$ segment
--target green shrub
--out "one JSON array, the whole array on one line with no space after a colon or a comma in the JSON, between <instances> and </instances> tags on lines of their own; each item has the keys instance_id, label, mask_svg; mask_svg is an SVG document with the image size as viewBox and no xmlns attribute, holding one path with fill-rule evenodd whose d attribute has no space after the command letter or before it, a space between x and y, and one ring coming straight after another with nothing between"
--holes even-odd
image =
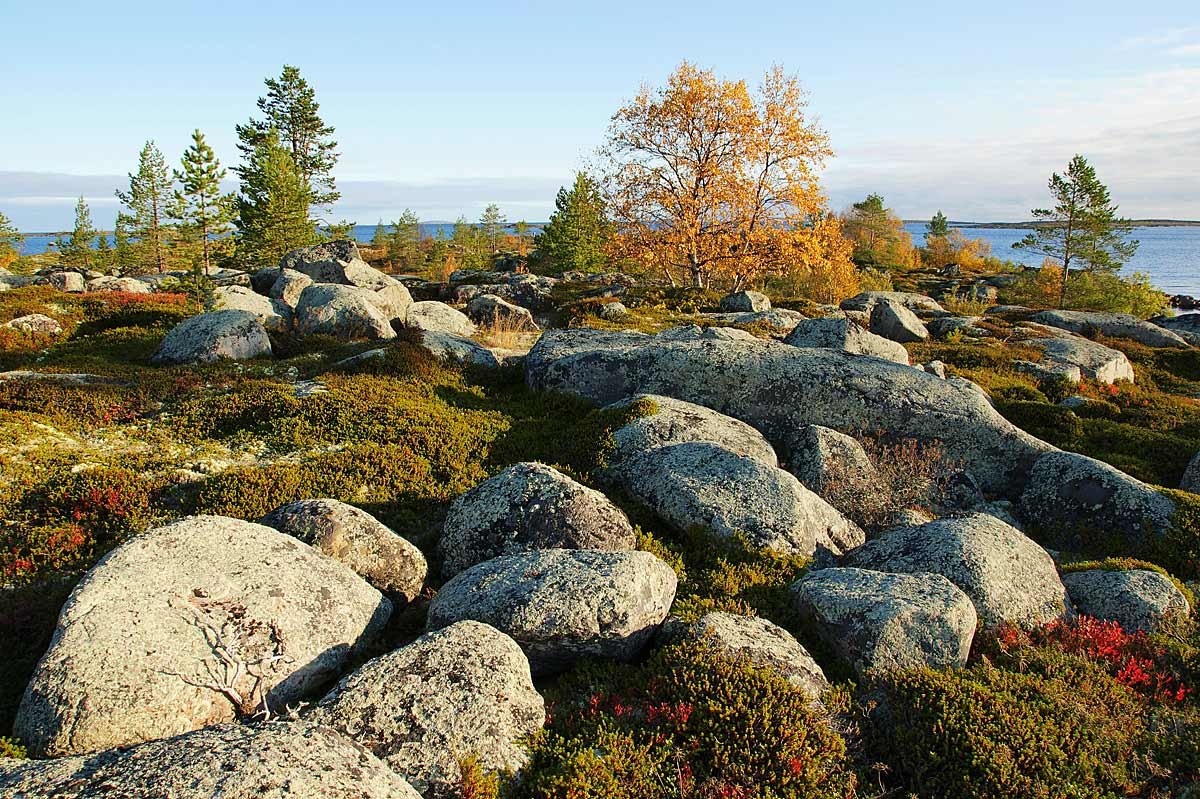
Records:
<instances>
[{"instance_id":1,"label":"green shrub","mask_svg":"<svg viewBox=\"0 0 1200 799\"><path fill-rule=\"evenodd\" d=\"M1076 443L1083 434L1083 422L1071 410L1045 403L1024 401L1014 402L996 401L996 409L1008 420L1030 434L1062 448L1069 449Z\"/></svg>"},{"instance_id":2,"label":"green shrub","mask_svg":"<svg viewBox=\"0 0 1200 799\"><path fill-rule=\"evenodd\" d=\"M1173 489L1160 489L1176 506L1166 535L1156 539L1151 552L1147 554L1148 559L1161 564L1172 572L1188 579L1200 578L1200 496L1190 492Z\"/></svg>"},{"instance_id":3,"label":"green shrub","mask_svg":"<svg viewBox=\"0 0 1200 799\"><path fill-rule=\"evenodd\" d=\"M0 758L12 758L23 759L28 757L27 749L16 740L12 738L4 736L0 736Z\"/></svg>"},{"instance_id":4,"label":"green shrub","mask_svg":"<svg viewBox=\"0 0 1200 799\"><path fill-rule=\"evenodd\" d=\"M637 797L732 796L766 799L830 799L854 796L856 780L847 763L845 743L812 708L808 697L776 673L756 668L743 658L721 655L704 642L688 642L661 649L640 666L604 665L578 668L549 693L551 722L535 742L521 797Z\"/></svg>"}]
</instances>

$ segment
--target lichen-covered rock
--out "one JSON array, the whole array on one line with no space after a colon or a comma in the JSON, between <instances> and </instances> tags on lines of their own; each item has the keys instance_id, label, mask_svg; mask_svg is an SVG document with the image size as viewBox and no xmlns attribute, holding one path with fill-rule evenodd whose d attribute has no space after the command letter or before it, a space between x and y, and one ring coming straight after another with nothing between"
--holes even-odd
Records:
<instances>
[{"instance_id":1,"label":"lichen-covered rock","mask_svg":"<svg viewBox=\"0 0 1200 799\"><path fill-rule=\"evenodd\" d=\"M1128 314L1057 310L1049 310L1037 313L1031 318L1033 322L1058 328L1078 334L1087 334L1090 330L1112 338L1128 338L1152 347L1187 347L1187 343L1174 332Z\"/></svg>"},{"instance_id":2,"label":"lichen-covered rock","mask_svg":"<svg viewBox=\"0 0 1200 799\"><path fill-rule=\"evenodd\" d=\"M663 445L695 441L711 442L739 455L755 459L769 466L777 466L778 459L772 446L757 430L745 423L702 406L665 396L641 394L613 404L611 408L626 407L635 402L646 401L654 404L654 412L624 425L612 434L615 448L608 460L613 463Z\"/></svg>"},{"instance_id":3,"label":"lichen-covered rock","mask_svg":"<svg viewBox=\"0 0 1200 799\"><path fill-rule=\"evenodd\" d=\"M719 307L722 312L763 312L771 309L771 303L769 297L761 292L750 290L746 290L728 294L720 300Z\"/></svg>"},{"instance_id":4,"label":"lichen-covered rock","mask_svg":"<svg viewBox=\"0 0 1200 799\"><path fill-rule=\"evenodd\" d=\"M244 311L254 314L267 330L286 331L291 325L291 309L285 304L257 293L250 288L242 286L215 287L209 306L210 311L235 310Z\"/></svg>"},{"instance_id":5,"label":"lichen-covered rock","mask_svg":"<svg viewBox=\"0 0 1200 799\"><path fill-rule=\"evenodd\" d=\"M875 303L871 311L870 328L871 332L893 341L903 343L925 341L929 336L929 332L916 314L900 303L885 299Z\"/></svg>"},{"instance_id":6,"label":"lichen-covered rock","mask_svg":"<svg viewBox=\"0 0 1200 799\"><path fill-rule=\"evenodd\" d=\"M897 303L913 311L944 311L943 307L933 299L925 295L907 292L885 291L867 291L842 301L840 305L842 310L871 313L876 304L883 301L889 301Z\"/></svg>"},{"instance_id":7,"label":"lichen-covered rock","mask_svg":"<svg viewBox=\"0 0 1200 799\"><path fill-rule=\"evenodd\" d=\"M1200 493L1200 451L1189 460L1189 463L1180 482L1180 488L1184 490L1196 493Z\"/></svg>"},{"instance_id":8,"label":"lichen-covered rock","mask_svg":"<svg viewBox=\"0 0 1200 799\"><path fill-rule=\"evenodd\" d=\"M754 326L760 328L768 328L772 335L781 336L791 332L797 325L809 319L804 313L788 309L773 308L763 311L749 312L709 313L702 314L705 318L719 320L724 323L731 324Z\"/></svg>"},{"instance_id":9,"label":"lichen-covered rock","mask_svg":"<svg viewBox=\"0 0 1200 799\"><path fill-rule=\"evenodd\" d=\"M789 439L788 449L791 453L788 469L808 488L821 496L832 483L849 479L859 481L865 485L872 484L877 478L876 470L861 443L853 437L819 425L805 425L796 431Z\"/></svg>"},{"instance_id":10,"label":"lichen-covered rock","mask_svg":"<svg viewBox=\"0 0 1200 799\"><path fill-rule=\"evenodd\" d=\"M648 552L548 549L503 556L473 566L447 582L428 607L428 627L435 629L470 619L490 625L513 637L527 655L534 674L553 673L567 668L583 657L593 656L629 661L645 647L666 617L675 596L678 577L668 565Z\"/></svg>"},{"instance_id":11,"label":"lichen-covered rock","mask_svg":"<svg viewBox=\"0 0 1200 799\"><path fill-rule=\"evenodd\" d=\"M444 303L436 301L414 302L408 309L406 325L420 330L446 333L458 336L469 337L475 333L476 327L466 315Z\"/></svg>"},{"instance_id":12,"label":"lichen-covered rock","mask_svg":"<svg viewBox=\"0 0 1200 799\"><path fill-rule=\"evenodd\" d=\"M267 292L268 296L281 302L291 309L295 309L304 290L314 282L307 274L290 269L282 269L277 272L278 276L271 284Z\"/></svg>"},{"instance_id":13,"label":"lichen-covered rock","mask_svg":"<svg viewBox=\"0 0 1200 799\"><path fill-rule=\"evenodd\" d=\"M817 699L830 686L825 674L809 653L789 632L765 619L722 612L711 612L690 624L668 622L670 639L676 640L683 638L707 641L723 654L746 657L755 666L776 672L813 699Z\"/></svg>"},{"instance_id":14,"label":"lichen-covered rock","mask_svg":"<svg viewBox=\"0 0 1200 799\"><path fill-rule=\"evenodd\" d=\"M81 293L87 290L86 282L84 276L78 272L72 271L55 271L45 276L41 282L57 290L70 293Z\"/></svg>"},{"instance_id":15,"label":"lichen-covered rock","mask_svg":"<svg viewBox=\"0 0 1200 799\"><path fill-rule=\"evenodd\" d=\"M1119 380L1135 381L1135 373L1127 357L1121 352L1080 336L1061 334L1049 337L1023 340L1020 344L1043 350L1041 365L1049 369L1075 369L1080 376L1108 384L1112 384ZM1078 377L1072 382L1080 382Z\"/></svg>"},{"instance_id":16,"label":"lichen-covered rock","mask_svg":"<svg viewBox=\"0 0 1200 799\"><path fill-rule=\"evenodd\" d=\"M371 661L338 684L317 706L312 718L333 727L370 750L428 799L457 796L463 780L458 759L474 755L480 768L490 771L514 771L523 767L528 757L518 741L542 728L545 720L544 702L533 686L528 661L513 639L484 624L465 621L425 635L408 645Z\"/></svg>"},{"instance_id":17,"label":"lichen-covered rock","mask_svg":"<svg viewBox=\"0 0 1200 799\"><path fill-rule=\"evenodd\" d=\"M420 332L421 345L439 360L457 362L492 368L500 367L500 360L494 352L471 339L463 336L437 331L425 330Z\"/></svg>"},{"instance_id":18,"label":"lichen-covered rock","mask_svg":"<svg viewBox=\"0 0 1200 799\"><path fill-rule=\"evenodd\" d=\"M705 406L752 425L766 436L786 463L791 458L785 442L795 429L808 424L818 424L845 432L880 433L894 438L940 442L947 456L972 474L987 493L1014 497L1019 494L1034 459L1053 448L1015 427L996 412L981 389L962 380L944 380L904 365L822 349L803 349L772 341L715 339L697 335L649 336L636 333L573 329L545 331L524 361L530 387L574 394L604 405L641 392L670 396Z\"/></svg>"},{"instance_id":19,"label":"lichen-covered rock","mask_svg":"<svg viewBox=\"0 0 1200 799\"><path fill-rule=\"evenodd\" d=\"M1039 530L1059 540L1064 546L1077 551L1087 551L1107 542L1091 540L1095 536L1123 539L1126 551L1139 552L1170 529L1175 504L1160 492L1107 464L1080 454L1056 451L1044 455L1035 462L1019 504L1020 515L1033 530Z\"/></svg>"},{"instance_id":20,"label":"lichen-covered rock","mask_svg":"<svg viewBox=\"0 0 1200 799\"><path fill-rule=\"evenodd\" d=\"M308 335L320 334L349 339L387 340L395 337L395 331L388 316L378 309L371 299L368 292L354 286L315 283L303 289L295 313L298 329L301 334Z\"/></svg>"},{"instance_id":21,"label":"lichen-covered rock","mask_svg":"<svg viewBox=\"0 0 1200 799\"><path fill-rule=\"evenodd\" d=\"M280 270L293 270L305 274L315 282L356 286L374 290L398 283L395 279L369 266L361 257L356 243L348 240L339 240L292 250L285 255L280 264Z\"/></svg>"},{"instance_id":22,"label":"lichen-covered rock","mask_svg":"<svg viewBox=\"0 0 1200 799\"><path fill-rule=\"evenodd\" d=\"M966 317L954 316L948 316L931 320L925 324L929 334L938 339L944 339L954 333L959 333L963 335L979 335L985 332L978 325L982 318L975 316Z\"/></svg>"},{"instance_id":23,"label":"lichen-covered rock","mask_svg":"<svg viewBox=\"0 0 1200 799\"><path fill-rule=\"evenodd\" d=\"M791 587L793 605L815 633L861 676L871 670L888 671L927 667L935 669L965 666L977 626L976 610L968 596L940 574L895 574L852 568L829 568L810 572Z\"/></svg>"},{"instance_id":24,"label":"lichen-covered rock","mask_svg":"<svg viewBox=\"0 0 1200 799\"><path fill-rule=\"evenodd\" d=\"M363 510L333 499L322 498L296 501L276 509L262 518L260 523L297 538L323 554L345 564L379 590L402 595L407 602L414 599L423 587L427 571L426 561L419 549Z\"/></svg>"},{"instance_id":25,"label":"lichen-covered rock","mask_svg":"<svg viewBox=\"0 0 1200 799\"><path fill-rule=\"evenodd\" d=\"M59 322L53 318L44 314L34 313L24 315L13 319L3 325L3 327L27 333L33 333L47 335L58 335L63 332L63 328Z\"/></svg>"},{"instance_id":26,"label":"lichen-covered rock","mask_svg":"<svg viewBox=\"0 0 1200 799\"><path fill-rule=\"evenodd\" d=\"M413 303L413 299L407 288L401 282L394 282L375 289L363 289L367 300L373 305L394 325L403 325L407 323L408 314Z\"/></svg>"},{"instance_id":27,"label":"lichen-covered rock","mask_svg":"<svg viewBox=\"0 0 1200 799\"><path fill-rule=\"evenodd\" d=\"M900 344L867 331L848 318L843 316L808 319L799 322L783 342L796 347L830 349L858 355L866 355L908 365L909 357L906 349Z\"/></svg>"},{"instance_id":28,"label":"lichen-covered rock","mask_svg":"<svg viewBox=\"0 0 1200 799\"><path fill-rule=\"evenodd\" d=\"M1072 600L1080 613L1102 620L1116 622L1127 631L1155 632L1163 622L1173 619L1186 618L1190 611L1187 599L1171 580L1158 572L1146 569L1113 570L1094 569L1066 573L1062 578Z\"/></svg>"},{"instance_id":29,"label":"lichen-covered rock","mask_svg":"<svg viewBox=\"0 0 1200 799\"><path fill-rule=\"evenodd\" d=\"M194 517L136 536L103 558L79 583L64 606L51 643L24 693L14 730L35 756L52 756L85 753L161 738L227 721L264 707L278 712L326 687L361 645L369 642L390 616L391 603L343 565L268 527L225 517Z\"/></svg>"},{"instance_id":30,"label":"lichen-covered rock","mask_svg":"<svg viewBox=\"0 0 1200 799\"><path fill-rule=\"evenodd\" d=\"M537 463L520 463L507 468L456 499L447 514L438 548L443 560L443 575L450 576L481 562L503 555L541 549L633 550L637 538L626 515L601 493L580 484L549 466Z\"/></svg>"},{"instance_id":31,"label":"lichen-covered rock","mask_svg":"<svg viewBox=\"0 0 1200 799\"><path fill-rule=\"evenodd\" d=\"M702 529L721 537L743 536L751 545L809 557L819 550L839 554L863 542L864 532L786 471L752 458L741 456L715 443L695 441L663 446L625 457L605 470L605 478L619 485L626 493L679 531Z\"/></svg>"},{"instance_id":32,"label":"lichen-covered rock","mask_svg":"<svg viewBox=\"0 0 1200 799\"><path fill-rule=\"evenodd\" d=\"M1071 605L1052 559L1047 552L1020 532L992 515L977 513L962 517L943 518L920 525L889 530L850 553L843 562L847 566L896 573L930 573L943 575L969 596L976 607L980 624L987 628L1008 623L1031 629L1072 614Z\"/></svg>"},{"instance_id":33,"label":"lichen-covered rock","mask_svg":"<svg viewBox=\"0 0 1200 799\"><path fill-rule=\"evenodd\" d=\"M528 309L511 303L494 294L482 294L469 301L466 307L466 313L473 321L482 326L517 331L538 332L539 328Z\"/></svg>"},{"instance_id":34,"label":"lichen-covered rock","mask_svg":"<svg viewBox=\"0 0 1200 799\"><path fill-rule=\"evenodd\" d=\"M143 294L151 293L152 289L147 283L132 277L123 277L103 276L87 281L87 288L88 292L113 292Z\"/></svg>"},{"instance_id":35,"label":"lichen-covered rock","mask_svg":"<svg viewBox=\"0 0 1200 799\"><path fill-rule=\"evenodd\" d=\"M597 308L596 313L598 317L607 321L618 321L626 318L629 314L628 308L620 302L608 302L602 304Z\"/></svg>"},{"instance_id":36,"label":"lichen-covered rock","mask_svg":"<svg viewBox=\"0 0 1200 799\"><path fill-rule=\"evenodd\" d=\"M222 359L243 360L272 355L271 343L264 326L256 314L241 310L221 310L194 316L181 322L167 334L152 357L152 362L162 364L208 363Z\"/></svg>"},{"instance_id":37,"label":"lichen-covered rock","mask_svg":"<svg viewBox=\"0 0 1200 799\"><path fill-rule=\"evenodd\" d=\"M372 754L330 728L306 722L277 722L253 726L227 724L126 748L116 748L90 755L35 761L0 759L0 795L21 799L215 799L269 799L275 797L293 799L420 799L420 795L403 779Z\"/></svg>"}]
</instances>

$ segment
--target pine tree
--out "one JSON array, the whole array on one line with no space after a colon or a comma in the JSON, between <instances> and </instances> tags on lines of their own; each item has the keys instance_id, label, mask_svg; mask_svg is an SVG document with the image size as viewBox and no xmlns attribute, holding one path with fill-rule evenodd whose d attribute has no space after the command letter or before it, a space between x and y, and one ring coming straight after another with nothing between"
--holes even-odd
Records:
<instances>
[{"instance_id":1,"label":"pine tree","mask_svg":"<svg viewBox=\"0 0 1200 799\"><path fill-rule=\"evenodd\" d=\"M420 221L418 215L406 208L399 218L393 222L385 238L387 257L390 262L405 271L413 269L423 260L419 248L420 234L419 229Z\"/></svg>"},{"instance_id":2,"label":"pine tree","mask_svg":"<svg viewBox=\"0 0 1200 799\"><path fill-rule=\"evenodd\" d=\"M377 223L371 242L372 246L378 248L382 249L386 247L386 228L383 222L382 218L380 218Z\"/></svg>"},{"instance_id":3,"label":"pine tree","mask_svg":"<svg viewBox=\"0 0 1200 799\"><path fill-rule=\"evenodd\" d=\"M307 188L312 206L330 206L340 198L332 172L338 158L337 143L331 138L335 128L325 124L319 115L319 105L315 99L315 93L296 67L285 65L279 78L266 78L267 95L258 99L257 106L266 118L259 120L252 119L236 128L244 161L249 164L257 148L273 129L277 132L278 138L289 151L297 172Z\"/></svg>"},{"instance_id":4,"label":"pine tree","mask_svg":"<svg viewBox=\"0 0 1200 799\"><path fill-rule=\"evenodd\" d=\"M507 220L497 205L493 203L486 207L480 219L480 226L490 245L491 254L494 255L498 252L499 238L503 231Z\"/></svg>"},{"instance_id":5,"label":"pine tree","mask_svg":"<svg viewBox=\"0 0 1200 799\"><path fill-rule=\"evenodd\" d=\"M93 265L93 243L96 237L97 233L92 220L90 210L83 196L78 199L75 209L75 221L72 233L68 239L62 243L60 250L61 262L65 265L74 266L90 269Z\"/></svg>"},{"instance_id":6,"label":"pine tree","mask_svg":"<svg viewBox=\"0 0 1200 799\"><path fill-rule=\"evenodd\" d=\"M102 232L98 235L95 256L95 268L103 272L111 272L113 252L109 244L107 236Z\"/></svg>"},{"instance_id":7,"label":"pine tree","mask_svg":"<svg viewBox=\"0 0 1200 799\"><path fill-rule=\"evenodd\" d=\"M130 233L131 221L128 215L120 213L116 217L114 229L114 242L112 256L113 273L121 275L127 274L133 269L135 257L130 241Z\"/></svg>"},{"instance_id":8,"label":"pine tree","mask_svg":"<svg viewBox=\"0 0 1200 799\"><path fill-rule=\"evenodd\" d=\"M556 200L556 210L535 241L539 255L548 259L560 270L599 271L607 262L607 248L612 236L612 225L606 212L604 199L596 182L584 172L578 172L571 190L560 188Z\"/></svg>"},{"instance_id":9,"label":"pine tree","mask_svg":"<svg viewBox=\"0 0 1200 799\"><path fill-rule=\"evenodd\" d=\"M0 212L0 268L6 267L18 258L24 242L24 238L6 215Z\"/></svg>"},{"instance_id":10,"label":"pine tree","mask_svg":"<svg viewBox=\"0 0 1200 799\"><path fill-rule=\"evenodd\" d=\"M454 255L454 260L458 267L468 269L479 269L484 267L487 261L486 238L481 228L471 223L464 217L460 217L454 224L450 240L450 246Z\"/></svg>"},{"instance_id":11,"label":"pine tree","mask_svg":"<svg viewBox=\"0 0 1200 799\"><path fill-rule=\"evenodd\" d=\"M189 241L198 246L200 253L199 264L206 276L210 273L215 239L219 240L230 232L234 211L234 195L221 193L220 182L227 174L201 132L197 128L192 135L192 143L184 152L181 162L182 170L174 171L174 179L180 182L181 189L176 191L172 215L181 222L182 230Z\"/></svg>"},{"instance_id":12,"label":"pine tree","mask_svg":"<svg viewBox=\"0 0 1200 799\"><path fill-rule=\"evenodd\" d=\"M276 265L289 250L315 243L318 239L315 225L308 215L312 196L307 184L297 170L289 149L282 144L277 131L269 131L240 171L242 176L241 192L237 200L237 243L239 258L249 266Z\"/></svg>"},{"instance_id":13,"label":"pine tree","mask_svg":"<svg viewBox=\"0 0 1200 799\"><path fill-rule=\"evenodd\" d=\"M1111 201L1109 190L1098 178L1094 169L1083 156L1077 154L1072 158L1064 175L1053 173L1048 185L1055 206L1051 209L1033 209L1035 230L1012 247L1036 253L1055 261L1062 269L1059 291L1059 308L1065 307L1071 266L1092 271L1116 272L1135 254L1139 242L1127 238L1132 229L1130 222L1117 216L1117 205Z\"/></svg>"},{"instance_id":14,"label":"pine tree","mask_svg":"<svg viewBox=\"0 0 1200 799\"><path fill-rule=\"evenodd\" d=\"M935 237L944 237L948 235L950 229L948 220L940 209L931 219L930 223L926 225L926 238Z\"/></svg>"},{"instance_id":15,"label":"pine tree","mask_svg":"<svg viewBox=\"0 0 1200 799\"><path fill-rule=\"evenodd\" d=\"M172 179L165 160L153 141L148 141L140 152L138 172L129 174L130 186L127 192L116 191L116 196L132 213L127 215L136 253L140 251L134 261L135 268L153 267L160 273L165 271L172 231L167 222L173 197Z\"/></svg>"}]
</instances>

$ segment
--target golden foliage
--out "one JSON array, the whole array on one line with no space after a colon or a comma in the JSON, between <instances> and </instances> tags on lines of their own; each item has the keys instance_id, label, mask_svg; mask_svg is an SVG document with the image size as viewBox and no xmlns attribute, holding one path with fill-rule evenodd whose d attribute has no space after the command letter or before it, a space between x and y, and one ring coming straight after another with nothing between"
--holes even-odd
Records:
<instances>
[{"instance_id":1,"label":"golden foliage","mask_svg":"<svg viewBox=\"0 0 1200 799\"><path fill-rule=\"evenodd\" d=\"M835 215L826 215L813 223L805 236L791 237L791 252L787 262L793 265L786 273L794 295L806 297L819 302L835 304L848 297L856 295L861 289L860 274L851 260L853 245L843 234L840 220Z\"/></svg>"},{"instance_id":2,"label":"golden foliage","mask_svg":"<svg viewBox=\"0 0 1200 799\"><path fill-rule=\"evenodd\" d=\"M694 286L704 287L713 276L732 280L735 285L782 270L806 239L818 234L811 223L824 215L825 202L816 171L832 153L825 133L805 118L806 99L797 79L774 67L753 94L744 81L726 81L685 61L660 89L643 88L637 97L614 115L601 156L606 162L603 184L617 228L620 254L666 274L674 282L673 269L684 269Z\"/></svg>"},{"instance_id":3,"label":"golden foliage","mask_svg":"<svg viewBox=\"0 0 1200 799\"><path fill-rule=\"evenodd\" d=\"M927 236L922 253L923 260L931 267L940 268L950 264L957 264L965 271L980 271L985 268L987 259L991 257L990 244L984 239L968 239L961 230L951 229L946 236Z\"/></svg>"}]
</instances>

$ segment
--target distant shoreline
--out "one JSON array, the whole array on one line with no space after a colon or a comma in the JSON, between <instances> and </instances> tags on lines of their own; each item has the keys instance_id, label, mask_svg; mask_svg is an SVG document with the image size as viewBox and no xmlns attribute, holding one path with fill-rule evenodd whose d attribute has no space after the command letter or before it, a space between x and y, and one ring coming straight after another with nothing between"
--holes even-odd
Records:
<instances>
[{"instance_id":1,"label":"distant shoreline","mask_svg":"<svg viewBox=\"0 0 1200 799\"><path fill-rule=\"evenodd\" d=\"M950 227L966 229L1033 229L1040 224L1032 221L1014 222L988 222L948 221ZM1133 228L1171 227L1200 227L1200 221L1190 220L1148 219L1129 220ZM903 224L927 224L930 220L922 219L904 219Z\"/></svg>"}]
</instances>

